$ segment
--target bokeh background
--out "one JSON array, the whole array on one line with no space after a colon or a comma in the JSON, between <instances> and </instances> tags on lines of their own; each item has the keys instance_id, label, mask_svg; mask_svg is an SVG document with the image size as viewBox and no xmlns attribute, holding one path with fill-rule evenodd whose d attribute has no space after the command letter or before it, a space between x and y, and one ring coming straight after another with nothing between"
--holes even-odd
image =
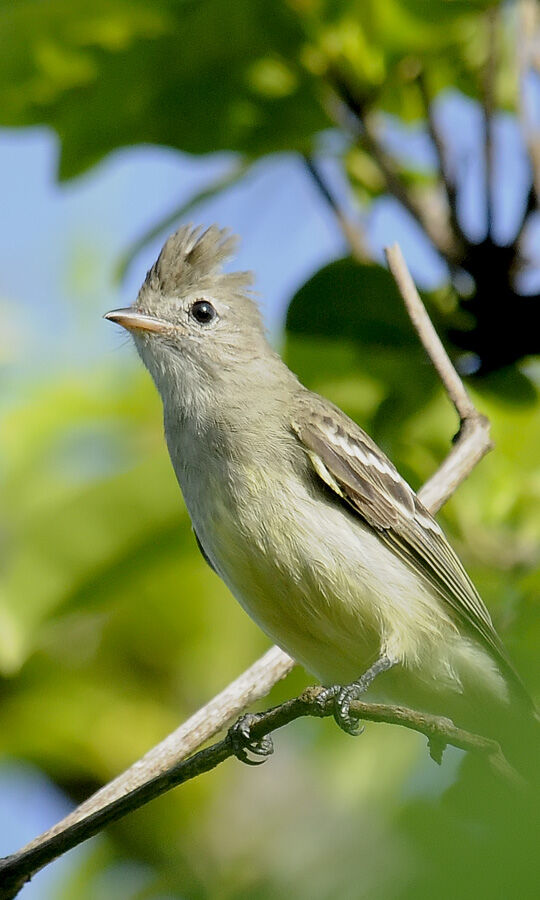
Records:
<instances>
[{"instance_id":1,"label":"bokeh background","mask_svg":"<svg viewBox=\"0 0 540 900\"><path fill-rule=\"evenodd\" d=\"M538 518L540 433L537 305L540 282L540 137L540 21L536 2L496 4L439 0L156 0L151 5L135 0L6 0L0 3L0 485L0 853L12 852L151 747L259 655L268 643L202 561L166 455L158 399L128 340L99 317L109 308L130 304L168 232L187 221L228 225L242 237L237 265L253 269L270 337L302 380L340 405L376 438L415 487L421 484L444 456L458 425L382 264L384 246L398 239L434 319L478 406L491 419L496 447L440 514L533 695L539 697ZM447 750L441 768L429 759L423 738L396 728L371 725L357 741L340 733L331 722L301 721L277 735L275 757L255 771L234 761L148 805L41 873L21 893L25 900L171 900L175 898L326 898L537 897L539 890L537 803L512 793L456 751ZM272 692L272 703L301 689L309 678L300 669ZM359 247L354 262L333 205L355 226Z\"/></svg>"}]
</instances>

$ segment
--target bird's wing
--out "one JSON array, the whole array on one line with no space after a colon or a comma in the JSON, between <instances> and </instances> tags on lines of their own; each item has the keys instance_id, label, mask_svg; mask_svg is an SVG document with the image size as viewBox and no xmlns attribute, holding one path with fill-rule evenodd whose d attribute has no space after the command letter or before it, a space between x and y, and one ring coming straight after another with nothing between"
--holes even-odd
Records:
<instances>
[{"instance_id":1,"label":"bird's wing","mask_svg":"<svg viewBox=\"0 0 540 900\"><path fill-rule=\"evenodd\" d=\"M494 628L488 611L440 527L387 457L365 432L336 407L319 396L312 394L301 404L292 426L320 478L358 515L376 531L387 546L423 579L431 585L459 623L469 633L481 641L521 693L525 690Z\"/></svg>"},{"instance_id":2,"label":"bird's wing","mask_svg":"<svg viewBox=\"0 0 540 900\"><path fill-rule=\"evenodd\" d=\"M203 558L211 569L218 575L219 575L215 567L209 557L193 526L192 528L198 548Z\"/></svg>"}]
</instances>

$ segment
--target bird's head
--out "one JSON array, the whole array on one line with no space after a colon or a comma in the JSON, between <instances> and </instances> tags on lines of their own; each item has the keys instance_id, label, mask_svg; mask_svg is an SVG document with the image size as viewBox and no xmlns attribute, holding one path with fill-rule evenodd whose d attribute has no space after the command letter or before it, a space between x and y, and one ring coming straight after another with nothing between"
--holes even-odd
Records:
<instances>
[{"instance_id":1,"label":"bird's head","mask_svg":"<svg viewBox=\"0 0 540 900\"><path fill-rule=\"evenodd\" d=\"M127 329L133 337L139 354L152 376L165 403L170 402L188 407L210 401L218 405L225 391L242 395L242 386L255 379L264 379L276 358L267 342L259 311L249 292L252 276L246 272L224 273L222 263L231 256L237 239L215 225L205 230L184 226L167 240L156 262L149 271L133 307L110 311L105 317Z\"/></svg>"}]
</instances>

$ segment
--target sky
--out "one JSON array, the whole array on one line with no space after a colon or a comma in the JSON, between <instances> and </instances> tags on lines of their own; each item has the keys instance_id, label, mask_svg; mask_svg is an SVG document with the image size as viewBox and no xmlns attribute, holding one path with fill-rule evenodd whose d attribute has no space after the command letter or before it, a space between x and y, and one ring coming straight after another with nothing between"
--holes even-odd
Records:
<instances>
[{"instance_id":1,"label":"sky","mask_svg":"<svg viewBox=\"0 0 540 900\"><path fill-rule=\"evenodd\" d=\"M38 371L43 378L82 367L92 368L117 353L131 358L132 351L119 331L100 317L110 308L132 304L147 269L153 262L167 233L148 244L134 259L121 284L113 277L120 257L137 238L204 187L230 170L235 159L223 154L196 159L164 147L141 146L116 151L83 176L60 185L56 179L59 146L54 133L44 127L20 130L0 129L0 194L3 203L0 224L0 365L3 371L0 406L17 402ZM347 253L333 215L311 181L300 158L282 154L256 164L245 179L221 196L204 203L188 220L207 225L215 221L239 234L241 241L235 266L253 270L267 327L277 341L289 300L297 288L324 264ZM0 770L0 855L14 850L69 810L69 802L36 769L8 760ZM466 230L477 239L482 237L484 224L479 192L483 157L479 150L481 118L478 106L451 93L440 102L437 115L461 184L460 210ZM382 262L384 246L398 240L420 287L432 289L445 280L446 268L406 213L390 198L378 200L369 213L358 208L349 212L365 225L374 257ZM495 225L497 239L508 240L518 219L528 182L527 162L518 129L511 116L500 116L496 122ZM433 150L426 135L417 129L403 130L390 120L385 130L388 147L417 163L433 161ZM88 851L83 850L37 876L22 892L23 900L53 900L56 881ZM344 195L339 173L331 159L324 162L324 170L338 197ZM539 288L538 268L521 276L529 290ZM531 248L540 244L540 224L537 219L527 238Z\"/></svg>"}]
</instances>

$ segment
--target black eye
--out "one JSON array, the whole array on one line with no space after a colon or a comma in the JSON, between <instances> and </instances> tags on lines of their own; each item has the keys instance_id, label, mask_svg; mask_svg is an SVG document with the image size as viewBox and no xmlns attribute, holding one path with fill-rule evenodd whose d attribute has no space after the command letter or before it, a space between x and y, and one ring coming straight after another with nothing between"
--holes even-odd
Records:
<instances>
[{"instance_id":1,"label":"black eye","mask_svg":"<svg viewBox=\"0 0 540 900\"><path fill-rule=\"evenodd\" d=\"M190 313L199 324L205 325L210 323L217 315L216 311L211 303L206 300L198 300L193 303L190 309Z\"/></svg>"}]
</instances>

